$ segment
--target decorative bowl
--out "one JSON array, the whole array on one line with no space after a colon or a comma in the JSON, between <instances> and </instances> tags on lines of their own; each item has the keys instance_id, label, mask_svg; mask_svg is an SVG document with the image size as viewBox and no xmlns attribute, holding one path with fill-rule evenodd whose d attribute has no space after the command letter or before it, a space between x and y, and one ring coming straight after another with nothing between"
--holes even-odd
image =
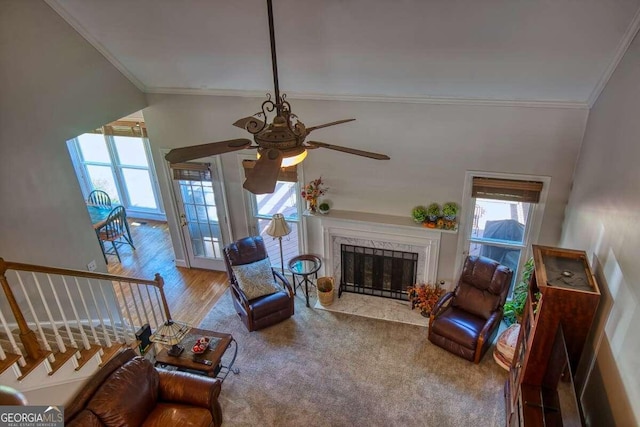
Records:
<instances>
[{"instance_id":1,"label":"decorative bowl","mask_svg":"<svg viewBox=\"0 0 640 427\"><path fill-rule=\"evenodd\" d=\"M196 354L201 354L205 352L208 348L209 347L210 339L209 337L200 337L193 346L192 348L192 352Z\"/></svg>"}]
</instances>

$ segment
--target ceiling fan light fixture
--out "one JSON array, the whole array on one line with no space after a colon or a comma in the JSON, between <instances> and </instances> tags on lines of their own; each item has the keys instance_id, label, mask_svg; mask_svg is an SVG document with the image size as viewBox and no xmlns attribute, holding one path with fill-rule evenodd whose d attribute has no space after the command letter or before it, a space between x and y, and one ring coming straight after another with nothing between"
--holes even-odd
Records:
<instances>
[{"instance_id":1,"label":"ceiling fan light fixture","mask_svg":"<svg viewBox=\"0 0 640 427\"><path fill-rule=\"evenodd\" d=\"M307 153L308 153L306 149L304 149L301 153L289 156L284 157L282 160L281 167L287 167L294 166L300 163L307 157Z\"/></svg>"},{"instance_id":2,"label":"ceiling fan light fixture","mask_svg":"<svg viewBox=\"0 0 640 427\"><path fill-rule=\"evenodd\" d=\"M282 150L283 156L281 164L281 168L287 167L294 166L302 162L307 156L308 152L304 147L298 147L293 149L287 150ZM261 158L260 148L257 153L257 159Z\"/></svg>"}]
</instances>

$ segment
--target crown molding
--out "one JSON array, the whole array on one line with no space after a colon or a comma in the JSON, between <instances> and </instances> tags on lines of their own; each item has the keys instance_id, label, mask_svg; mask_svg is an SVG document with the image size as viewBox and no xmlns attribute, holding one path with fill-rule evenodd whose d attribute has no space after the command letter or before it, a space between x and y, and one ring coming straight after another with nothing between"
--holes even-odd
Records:
<instances>
[{"instance_id":1,"label":"crown molding","mask_svg":"<svg viewBox=\"0 0 640 427\"><path fill-rule=\"evenodd\" d=\"M141 91L145 92L146 86L138 79L119 61L96 39L70 14L66 10L60 3L58 0L43 0L60 16L93 47L99 52L117 69Z\"/></svg>"},{"instance_id":2,"label":"crown molding","mask_svg":"<svg viewBox=\"0 0 640 427\"><path fill-rule=\"evenodd\" d=\"M588 107L591 108L597 100L615 71L620 62L640 29L640 8L638 8L634 17L624 34L620 42L612 60L590 95L588 99Z\"/></svg>"},{"instance_id":3,"label":"crown molding","mask_svg":"<svg viewBox=\"0 0 640 427\"><path fill-rule=\"evenodd\" d=\"M308 93L286 92L287 99L297 99L331 101L364 102L387 102L396 103L450 105L481 106L512 107L543 108L582 109L589 109L587 102L552 100L519 100L468 98L422 97L406 97L375 95L343 95ZM147 87L145 92L151 94L186 95L201 95L252 98L264 98L268 90L263 91L253 90L232 90L158 87Z\"/></svg>"}]
</instances>

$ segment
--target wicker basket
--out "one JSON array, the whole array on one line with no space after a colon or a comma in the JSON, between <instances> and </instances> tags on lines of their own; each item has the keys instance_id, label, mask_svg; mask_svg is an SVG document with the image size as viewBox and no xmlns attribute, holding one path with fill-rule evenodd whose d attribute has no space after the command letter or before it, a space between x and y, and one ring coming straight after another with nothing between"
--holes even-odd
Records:
<instances>
[{"instance_id":1,"label":"wicker basket","mask_svg":"<svg viewBox=\"0 0 640 427\"><path fill-rule=\"evenodd\" d=\"M317 289L318 299L321 305L325 306L329 306L333 303L334 295L334 279L331 277L319 277L317 280Z\"/></svg>"}]
</instances>

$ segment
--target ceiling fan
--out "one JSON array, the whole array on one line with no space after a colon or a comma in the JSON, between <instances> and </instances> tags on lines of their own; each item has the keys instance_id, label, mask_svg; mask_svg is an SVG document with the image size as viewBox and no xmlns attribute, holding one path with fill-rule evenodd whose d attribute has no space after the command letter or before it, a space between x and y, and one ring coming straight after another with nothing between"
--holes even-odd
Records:
<instances>
[{"instance_id":1,"label":"ceiling fan","mask_svg":"<svg viewBox=\"0 0 640 427\"><path fill-rule=\"evenodd\" d=\"M306 127L293 112L285 94L280 94L278 79L272 5L272 0L267 0L271 55L274 84L274 100L269 93L266 100L262 103L261 111L251 116L237 120L233 125L246 130L253 135L253 145L251 139L241 138L173 149L164 157L168 162L175 163L246 149L257 149L258 159L253 168L248 172L243 187L254 194L273 193L281 167L292 166L301 162L307 156L307 149L324 148L379 160L390 160L387 155L340 146L317 141L305 141L306 137L315 130L356 120L354 119L345 119L310 127ZM268 114L276 111L271 123L267 124Z\"/></svg>"}]
</instances>

